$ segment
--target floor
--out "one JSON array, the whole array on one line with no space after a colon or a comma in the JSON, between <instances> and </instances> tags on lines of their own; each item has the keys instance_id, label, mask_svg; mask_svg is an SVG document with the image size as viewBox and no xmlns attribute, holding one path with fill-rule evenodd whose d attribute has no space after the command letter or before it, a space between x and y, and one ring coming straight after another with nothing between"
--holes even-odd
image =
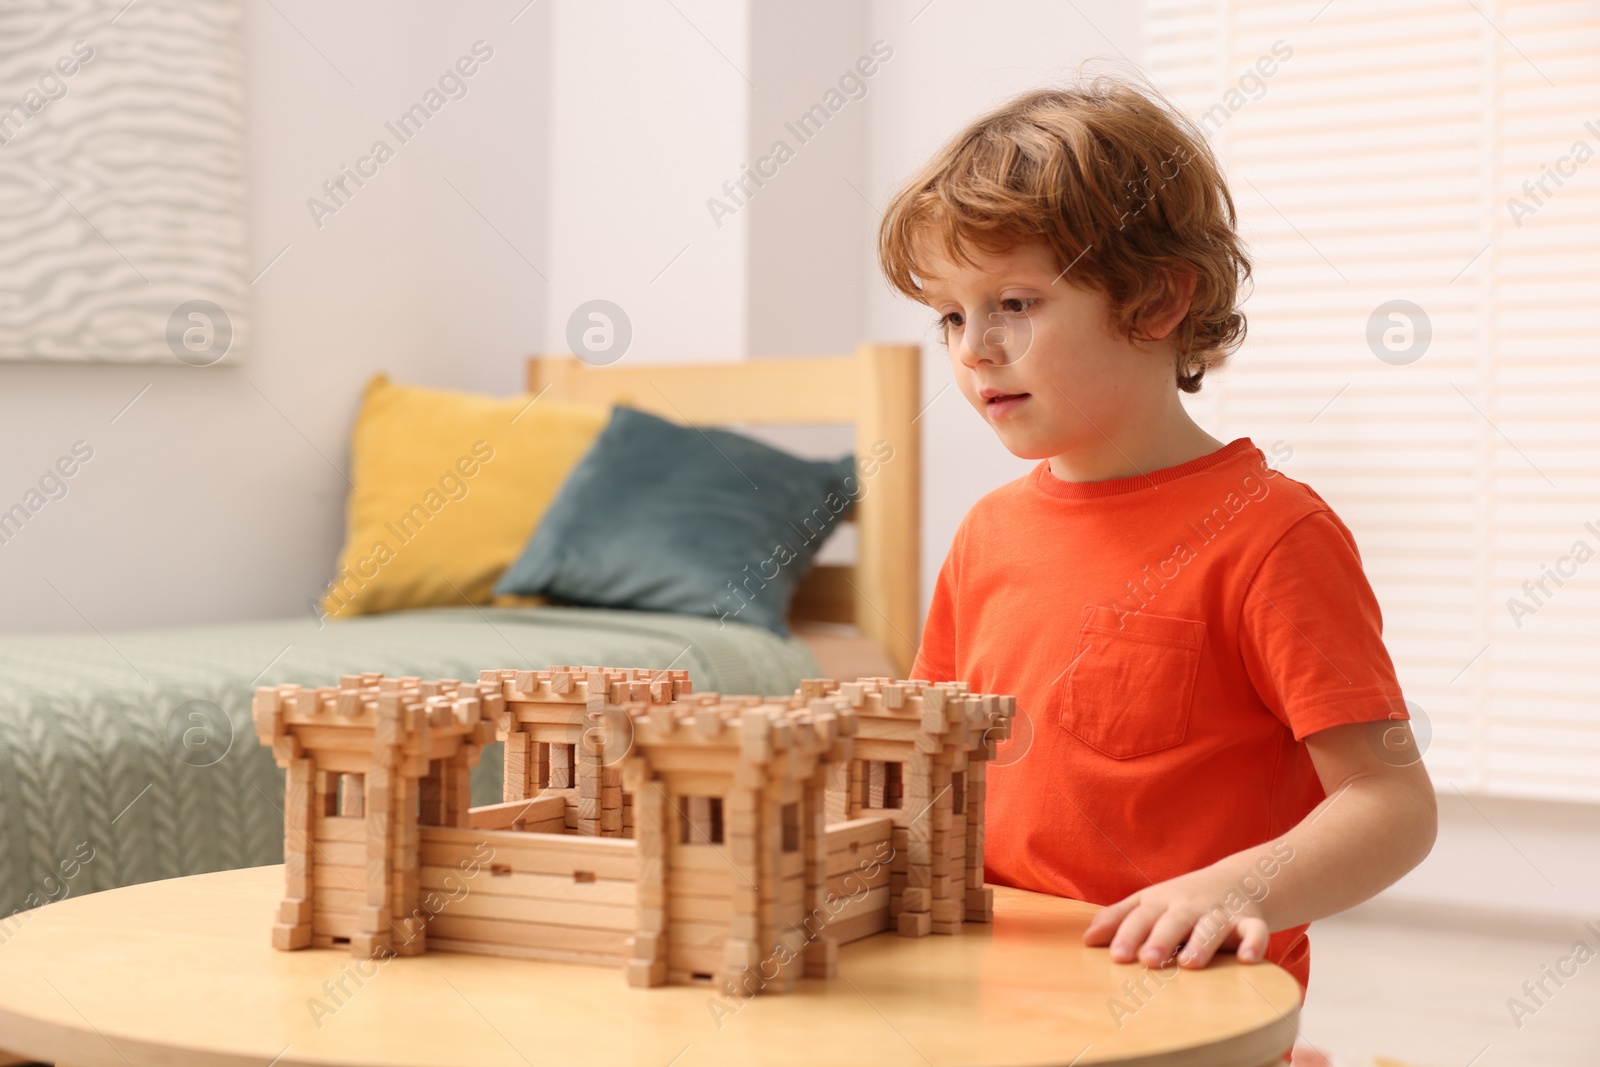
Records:
<instances>
[{"instance_id":1,"label":"floor","mask_svg":"<svg viewBox=\"0 0 1600 1067\"><path fill-rule=\"evenodd\" d=\"M1541 920L1518 931L1481 916L1436 917L1418 913L1363 914L1359 911L1316 923L1312 928L1313 972L1301 1026L1302 1042L1323 1052L1336 1067L1591 1067L1600 1063L1600 912L1590 930L1580 921ZM1508 999L1515 998L1526 1008L1514 1014ZM1532 995L1522 987L1533 982Z\"/></svg>"}]
</instances>

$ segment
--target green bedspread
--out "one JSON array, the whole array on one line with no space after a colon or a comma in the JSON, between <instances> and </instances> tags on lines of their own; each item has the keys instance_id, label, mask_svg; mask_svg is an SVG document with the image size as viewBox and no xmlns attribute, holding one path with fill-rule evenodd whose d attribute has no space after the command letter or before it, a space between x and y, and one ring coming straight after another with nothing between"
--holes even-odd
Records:
<instances>
[{"instance_id":1,"label":"green bedspread","mask_svg":"<svg viewBox=\"0 0 1600 1067\"><path fill-rule=\"evenodd\" d=\"M339 674L369 671L474 680L480 668L542 669L552 664L687 668L700 692L785 694L818 668L803 644L751 626L670 614L540 607L425 610L318 624L312 618L123 633L0 638L0 944L19 929L12 912L74 894L156 879L282 861L282 773L255 738L249 712L253 687L264 683L336 684ZM500 799L499 745L487 749L472 784L476 804Z\"/></svg>"}]
</instances>

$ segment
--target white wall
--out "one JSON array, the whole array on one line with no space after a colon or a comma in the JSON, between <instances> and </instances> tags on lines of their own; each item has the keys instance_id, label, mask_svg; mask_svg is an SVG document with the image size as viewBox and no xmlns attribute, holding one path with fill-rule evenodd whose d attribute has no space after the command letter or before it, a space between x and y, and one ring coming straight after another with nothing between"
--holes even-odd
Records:
<instances>
[{"instance_id":1,"label":"white wall","mask_svg":"<svg viewBox=\"0 0 1600 1067\"><path fill-rule=\"evenodd\" d=\"M1595 887L1600 885L1600 822L1593 805L1485 797L1469 797L1447 789L1439 795L1439 835L1430 857L1379 898L1380 900L1506 911L1509 921L1547 917L1600 919Z\"/></svg>"},{"instance_id":2,"label":"white wall","mask_svg":"<svg viewBox=\"0 0 1600 1067\"><path fill-rule=\"evenodd\" d=\"M538 2L511 24L522 0L457 5L369 0L330 6L297 0L248 1L244 36L249 128L250 261L255 272L289 249L254 285L254 343L247 364L206 368L0 364L0 500L17 500L75 440L88 441L95 456L71 481L69 496L47 505L0 553L0 630L82 630L286 615L299 611L327 578L342 534L347 435L363 382L377 370L416 382L504 391L519 384L521 358L541 337L545 287L521 254L546 271L543 150L547 109L547 5ZM305 206L323 182L385 135L382 124L419 98L479 38L495 49L460 99L451 101L319 230ZM503 239L446 183L447 179L500 229Z\"/></svg>"},{"instance_id":3,"label":"white wall","mask_svg":"<svg viewBox=\"0 0 1600 1067\"><path fill-rule=\"evenodd\" d=\"M627 0L550 3L552 76L549 163L549 286L544 295L544 351L565 351L568 316L582 303L601 298L620 306L632 324L632 342L623 358L632 361L676 362L738 359L744 355L747 325L746 214L736 214L717 229L704 203L746 160L749 13L743 0L674 0L673 4L641 4Z\"/></svg>"},{"instance_id":4,"label":"white wall","mask_svg":"<svg viewBox=\"0 0 1600 1067\"><path fill-rule=\"evenodd\" d=\"M873 280L860 254L861 241L875 219L865 194L869 150L868 129L879 86L894 75L894 61L881 62L870 54L869 7L856 0L818 0L805 4L752 3L752 81L748 139L752 162L781 158L790 150L794 158L765 167L778 172L748 200L749 328L746 351L756 357L848 352L862 339L867 301ZM839 107L816 129L798 121L818 105ZM862 77L854 66L864 58L868 76ZM848 433L838 442L848 451Z\"/></svg>"}]
</instances>

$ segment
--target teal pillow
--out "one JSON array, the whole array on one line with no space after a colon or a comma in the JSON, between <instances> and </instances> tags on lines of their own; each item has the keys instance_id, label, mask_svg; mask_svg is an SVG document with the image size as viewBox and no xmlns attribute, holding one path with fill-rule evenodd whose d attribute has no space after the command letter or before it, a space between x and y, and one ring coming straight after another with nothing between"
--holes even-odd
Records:
<instances>
[{"instance_id":1,"label":"teal pillow","mask_svg":"<svg viewBox=\"0 0 1600 1067\"><path fill-rule=\"evenodd\" d=\"M684 426L620 405L592 446L568 475L520 556L494 588L497 595L545 596L564 603L701 615L753 624L788 635L786 617L793 594L820 545L860 491L852 456L833 461L808 461L731 431Z\"/></svg>"}]
</instances>

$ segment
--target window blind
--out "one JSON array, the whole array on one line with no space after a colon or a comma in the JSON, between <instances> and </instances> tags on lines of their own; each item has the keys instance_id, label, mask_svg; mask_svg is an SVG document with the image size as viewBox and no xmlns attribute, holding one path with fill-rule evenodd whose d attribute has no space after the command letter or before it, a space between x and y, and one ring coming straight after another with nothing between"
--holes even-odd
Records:
<instances>
[{"instance_id":1,"label":"window blind","mask_svg":"<svg viewBox=\"0 0 1600 1067\"><path fill-rule=\"evenodd\" d=\"M1251 436L1267 453L1280 440L1293 453L1281 469L1317 489L1354 531L1385 617L1385 635L1407 696L1426 723L1426 760L1438 784L1486 794L1600 801L1600 0L1307 0L1148 0L1144 65L1154 84L1202 127L1228 174L1256 271L1244 349L1189 402L1192 413L1217 437Z\"/></svg>"}]
</instances>

